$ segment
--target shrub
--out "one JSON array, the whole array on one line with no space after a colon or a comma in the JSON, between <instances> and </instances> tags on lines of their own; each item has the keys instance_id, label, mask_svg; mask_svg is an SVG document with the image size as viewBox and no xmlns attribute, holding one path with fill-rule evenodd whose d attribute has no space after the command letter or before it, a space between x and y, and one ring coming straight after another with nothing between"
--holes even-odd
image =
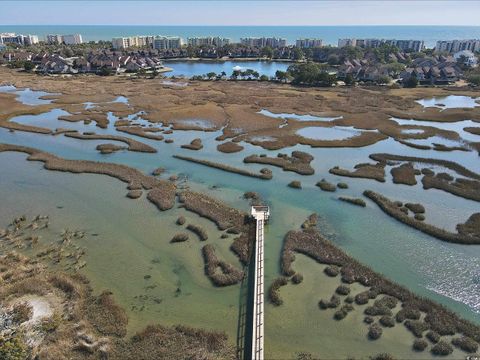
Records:
<instances>
[{"instance_id":1,"label":"shrub","mask_svg":"<svg viewBox=\"0 0 480 360\"><path fill-rule=\"evenodd\" d=\"M303 275L299 273L296 273L292 278L292 282L295 284L300 284L303 280Z\"/></svg>"},{"instance_id":2,"label":"shrub","mask_svg":"<svg viewBox=\"0 0 480 360\"><path fill-rule=\"evenodd\" d=\"M360 293L355 296L355 300L356 304L361 305L367 304L370 299L368 291L365 291Z\"/></svg>"},{"instance_id":3,"label":"shrub","mask_svg":"<svg viewBox=\"0 0 480 360\"><path fill-rule=\"evenodd\" d=\"M391 354L385 353L381 353L374 356L370 357L370 360L395 360L395 359Z\"/></svg>"},{"instance_id":4,"label":"shrub","mask_svg":"<svg viewBox=\"0 0 480 360\"><path fill-rule=\"evenodd\" d=\"M367 324L372 324L374 322L374 318L370 316L366 316L364 319L364 322Z\"/></svg>"},{"instance_id":5,"label":"shrub","mask_svg":"<svg viewBox=\"0 0 480 360\"><path fill-rule=\"evenodd\" d=\"M336 288L335 292L340 295L348 295L350 292L350 288L348 286L344 285L341 285Z\"/></svg>"},{"instance_id":6,"label":"shrub","mask_svg":"<svg viewBox=\"0 0 480 360\"><path fill-rule=\"evenodd\" d=\"M431 348L431 352L435 355L440 355L445 356L451 354L453 351L453 349L451 345L442 340L441 340Z\"/></svg>"},{"instance_id":7,"label":"shrub","mask_svg":"<svg viewBox=\"0 0 480 360\"><path fill-rule=\"evenodd\" d=\"M208 239L208 234L204 228L200 226L192 224L187 225L187 229L193 232L199 237L201 241L204 241Z\"/></svg>"},{"instance_id":8,"label":"shrub","mask_svg":"<svg viewBox=\"0 0 480 360\"><path fill-rule=\"evenodd\" d=\"M188 234L183 233L179 233L179 234L174 235L172 239L171 238L170 243L174 243L183 242L187 241L189 237L188 238Z\"/></svg>"},{"instance_id":9,"label":"shrub","mask_svg":"<svg viewBox=\"0 0 480 360\"><path fill-rule=\"evenodd\" d=\"M384 315L384 316L381 317L379 321L381 325L382 325L385 327L394 327L395 325L395 319L394 321L393 317Z\"/></svg>"},{"instance_id":10,"label":"shrub","mask_svg":"<svg viewBox=\"0 0 480 360\"><path fill-rule=\"evenodd\" d=\"M402 308L396 315L396 321L400 323L407 319L413 320L417 320L420 319L421 314L419 310L418 309L408 308Z\"/></svg>"},{"instance_id":11,"label":"shrub","mask_svg":"<svg viewBox=\"0 0 480 360\"><path fill-rule=\"evenodd\" d=\"M439 334L433 331L430 331L426 333L426 337L433 343L437 343L439 342L441 337L440 336Z\"/></svg>"},{"instance_id":12,"label":"shrub","mask_svg":"<svg viewBox=\"0 0 480 360\"><path fill-rule=\"evenodd\" d=\"M23 360L28 358L28 348L22 337L18 334L7 336L0 336L0 359L11 360Z\"/></svg>"},{"instance_id":13,"label":"shrub","mask_svg":"<svg viewBox=\"0 0 480 360\"><path fill-rule=\"evenodd\" d=\"M451 341L453 345L468 353L475 353L478 349L478 345L473 339L466 337L461 337L459 338L455 338Z\"/></svg>"},{"instance_id":14,"label":"shrub","mask_svg":"<svg viewBox=\"0 0 480 360\"><path fill-rule=\"evenodd\" d=\"M374 306L381 307L387 307L391 309L395 308L397 304L398 300L395 298L391 296L385 296L380 299L375 301L374 304Z\"/></svg>"},{"instance_id":15,"label":"shrub","mask_svg":"<svg viewBox=\"0 0 480 360\"><path fill-rule=\"evenodd\" d=\"M348 313L345 311L341 310L337 310L334 314L334 319L337 320L341 320L346 317Z\"/></svg>"},{"instance_id":16,"label":"shrub","mask_svg":"<svg viewBox=\"0 0 480 360\"><path fill-rule=\"evenodd\" d=\"M345 301L345 302L350 304L354 302L354 298L351 296L347 296L344 301Z\"/></svg>"},{"instance_id":17,"label":"shrub","mask_svg":"<svg viewBox=\"0 0 480 360\"><path fill-rule=\"evenodd\" d=\"M419 352L423 351L428 347L428 343L423 339L415 339L413 343L413 348L414 350Z\"/></svg>"},{"instance_id":18,"label":"shrub","mask_svg":"<svg viewBox=\"0 0 480 360\"><path fill-rule=\"evenodd\" d=\"M296 180L293 181L288 184L289 187L297 189L301 189L302 188L301 183L300 181Z\"/></svg>"},{"instance_id":19,"label":"shrub","mask_svg":"<svg viewBox=\"0 0 480 360\"><path fill-rule=\"evenodd\" d=\"M15 305L12 310L12 321L17 324L20 324L29 320L33 314L33 312L31 306L27 303L23 302Z\"/></svg>"},{"instance_id":20,"label":"shrub","mask_svg":"<svg viewBox=\"0 0 480 360\"><path fill-rule=\"evenodd\" d=\"M331 299L330 300L329 307L331 308L335 308L339 306L340 304L340 298L336 295L332 295Z\"/></svg>"},{"instance_id":21,"label":"shrub","mask_svg":"<svg viewBox=\"0 0 480 360\"><path fill-rule=\"evenodd\" d=\"M340 272L338 267L334 265L330 265L332 266L329 266L324 269L324 273L329 276L332 277L336 277L339 273Z\"/></svg>"},{"instance_id":22,"label":"shrub","mask_svg":"<svg viewBox=\"0 0 480 360\"><path fill-rule=\"evenodd\" d=\"M179 216L176 222L177 225L184 225L186 221L186 220L184 216L180 216L180 218Z\"/></svg>"},{"instance_id":23,"label":"shrub","mask_svg":"<svg viewBox=\"0 0 480 360\"><path fill-rule=\"evenodd\" d=\"M344 183L345 182L341 182L337 184L337 187L341 189L346 189L348 188L348 184Z\"/></svg>"},{"instance_id":24,"label":"shrub","mask_svg":"<svg viewBox=\"0 0 480 360\"><path fill-rule=\"evenodd\" d=\"M385 306L377 306L373 305L375 306L370 306L365 309L364 312L367 315L373 316L382 315L382 316L386 315L390 316L393 314L392 313L391 309Z\"/></svg>"},{"instance_id":25,"label":"shrub","mask_svg":"<svg viewBox=\"0 0 480 360\"><path fill-rule=\"evenodd\" d=\"M275 279L270 287L269 292L269 298L272 303L273 304L277 306L283 304L283 300L281 299L279 291L281 286L284 286L288 284L288 279L285 277L280 277L276 279Z\"/></svg>"},{"instance_id":26,"label":"shrub","mask_svg":"<svg viewBox=\"0 0 480 360\"><path fill-rule=\"evenodd\" d=\"M374 323L369 328L368 334L368 338L372 340L376 340L380 338L382 334L383 330L382 329L378 324Z\"/></svg>"},{"instance_id":27,"label":"shrub","mask_svg":"<svg viewBox=\"0 0 480 360\"><path fill-rule=\"evenodd\" d=\"M428 325L422 321L414 320L406 320L404 324L416 337L421 338L424 331L428 330Z\"/></svg>"}]
</instances>

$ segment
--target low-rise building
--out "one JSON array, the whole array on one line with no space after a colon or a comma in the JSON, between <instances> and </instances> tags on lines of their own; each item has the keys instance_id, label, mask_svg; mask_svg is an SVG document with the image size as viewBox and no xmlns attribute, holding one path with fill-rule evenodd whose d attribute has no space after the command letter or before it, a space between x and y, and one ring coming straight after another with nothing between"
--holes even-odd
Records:
<instances>
[{"instance_id":1,"label":"low-rise building","mask_svg":"<svg viewBox=\"0 0 480 360\"><path fill-rule=\"evenodd\" d=\"M297 39L296 42L296 47L303 48L309 48L322 47L323 43L322 39L314 38L306 38L302 39Z\"/></svg>"},{"instance_id":2,"label":"low-rise building","mask_svg":"<svg viewBox=\"0 0 480 360\"><path fill-rule=\"evenodd\" d=\"M463 66L464 65L468 67L477 67L478 63L478 59L477 58L473 52L469 50L461 50L463 51L456 52L453 56L456 62L461 62Z\"/></svg>"}]
</instances>

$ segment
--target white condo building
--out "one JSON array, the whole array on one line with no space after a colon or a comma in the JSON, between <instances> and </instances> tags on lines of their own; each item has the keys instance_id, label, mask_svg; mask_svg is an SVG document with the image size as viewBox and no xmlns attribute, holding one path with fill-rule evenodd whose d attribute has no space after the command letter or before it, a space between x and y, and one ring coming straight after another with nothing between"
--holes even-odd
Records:
<instances>
[{"instance_id":1,"label":"white condo building","mask_svg":"<svg viewBox=\"0 0 480 360\"><path fill-rule=\"evenodd\" d=\"M281 38L269 37L263 37L257 38L253 37L250 37L246 38L241 38L240 41L241 44L246 46L255 47L264 47L268 46L274 48L278 48L287 46L286 45L286 39Z\"/></svg>"},{"instance_id":2,"label":"white condo building","mask_svg":"<svg viewBox=\"0 0 480 360\"><path fill-rule=\"evenodd\" d=\"M183 43L183 39L179 37L173 36L156 36L153 40L153 48L162 50L167 49L178 49L182 47Z\"/></svg>"},{"instance_id":3,"label":"white condo building","mask_svg":"<svg viewBox=\"0 0 480 360\"><path fill-rule=\"evenodd\" d=\"M297 39L296 42L296 47L303 48L309 48L322 47L323 45L323 41L322 39L312 38L306 38L304 39Z\"/></svg>"},{"instance_id":4,"label":"white condo building","mask_svg":"<svg viewBox=\"0 0 480 360\"><path fill-rule=\"evenodd\" d=\"M230 43L230 39L226 38L216 37L194 37L192 38L188 38L187 41L188 45L195 46L195 47L200 46L211 46L222 47Z\"/></svg>"},{"instance_id":5,"label":"white condo building","mask_svg":"<svg viewBox=\"0 0 480 360\"><path fill-rule=\"evenodd\" d=\"M30 45L37 44L39 41L38 36L29 34L30 35L26 35L11 33L1 33L0 36L0 43L5 44L9 43L11 44L26 45Z\"/></svg>"},{"instance_id":6,"label":"white condo building","mask_svg":"<svg viewBox=\"0 0 480 360\"><path fill-rule=\"evenodd\" d=\"M477 51L480 51L480 39L471 39L469 40L455 40L441 41L437 41L435 49L435 52L441 52L456 53L464 50L468 50L474 53Z\"/></svg>"},{"instance_id":7,"label":"white condo building","mask_svg":"<svg viewBox=\"0 0 480 360\"><path fill-rule=\"evenodd\" d=\"M82 35L78 34L65 35L53 34L48 34L46 37L46 42L49 44L60 44L64 43L67 45L71 45L82 44L83 42Z\"/></svg>"}]
</instances>

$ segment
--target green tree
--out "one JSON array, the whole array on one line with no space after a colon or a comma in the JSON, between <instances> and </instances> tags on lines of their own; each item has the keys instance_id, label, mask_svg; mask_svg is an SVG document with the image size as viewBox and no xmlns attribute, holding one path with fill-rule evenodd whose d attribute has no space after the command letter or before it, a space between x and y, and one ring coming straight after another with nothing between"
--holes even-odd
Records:
<instances>
[{"instance_id":1,"label":"green tree","mask_svg":"<svg viewBox=\"0 0 480 360\"><path fill-rule=\"evenodd\" d=\"M344 81L345 85L350 86L354 85L355 83L355 78L351 75L353 74L347 74L345 77Z\"/></svg>"},{"instance_id":2,"label":"green tree","mask_svg":"<svg viewBox=\"0 0 480 360\"><path fill-rule=\"evenodd\" d=\"M266 75L262 74L259 79L259 80L263 82L264 81L268 81L269 79L270 78Z\"/></svg>"},{"instance_id":3,"label":"green tree","mask_svg":"<svg viewBox=\"0 0 480 360\"><path fill-rule=\"evenodd\" d=\"M409 88L413 88L417 87L418 83L418 80L416 76L415 75L411 75L404 83L404 87Z\"/></svg>"},{"instance_id":4,"label":"green tree","mask_svg":"<svg viewBox=\"0 0 480 360\"><path fill-rule=\"evenodd\" d=\"M384 75L381 76L380 76L376 79L376 83L381 85L385 85L390 84L390 83L392 80L392 78L388 76Z\"/></svg>"},{"instance_id":5,"label":"green tree","mask_svg":"<svg viewBox=\"0 0 480 360\"><path fill-rule=\"evenodd\" d=\"M239 79L237 78L243 73L239 70L233 70L231 77L231 79L235 80Z\"/></svg>"},{"instance_id":6,"label":"green tree","mask_svg":"<svg viewBox=\"0 0 480 360\"><path fill-rule=\"evenodd\" d=\"M474 73L469 75L468 74L467 79L468 83L475 86L480 86L480 73Z\"/></svg>"},{"instance_id":7,"label":"green tree","mask_svg":"<svg viewBox=\"0 0 480 360\"><path fill-rule=\"evenodd\" d=\"M275 74L275 78L279 81L283 82L287 82L288 78L288 73L285 71L277 70Z\"/></svg>"},{"instance_id":8,"label":"green tree","mask_svg":"<svg viewBox=\"0 0 480 360\"><path fill-rule=\"evenodd\" d=\"M293 50L293 59L296 60L302 60L304 57L304 53L302 49L298 47L295 47Z\"/></svg>"},{"instance_id":9,"label":"green tree","mask_svg":"<svg viewBox=\"0 0 480 360\"><path fill-rule=\"evenodd\" d=\"M23 65L24 70L28 72L32 71L35 67L35 65L30 61L25 61Z\"/></svg>"},{"instance_id":10,"label":"green tree","mask_svg":"<svg viewBox=\"0 0 480 360\"><path fill-rule=\"evenodd\" d=\"M336 81L336 75L331 75L326 71L326 67L312 62L307 63L290 65L287 71L293 78L292 83L297 84L311 85L322 86L329 86L333 85Z\"/></svg>"},{"instance_id":11,"label":"green tree","mask_svg":"<svg viewBox=\"0 0 480 360\"><path fill-rule=\"evenodd\" d=\"M210 72L206 74L207 78L210 80L211 80L216 77L217 74L214 72Z\"/></svg>"},{"instance_id":12,"label":"green tree","mask_svg":"<svg viewBox=\"0 0 480 360\"><path fill-rule=\"evenodd\" d=\"M108 76L112 74L112 70L111 69L106 67L107 66L102 66L97 72L98 75L103 76Z\"/></svg>"},{"instance_id":13,"label":"green tree","mask_svg":"<svg viewBox=\"0 0 480 360\"><path fill-rule=\"evenodd\" d=\"M261 56L265 57L272 60L274 53L273 49L269 46L265 46L267 47L262 48L261 52Z\"/></svg>"}]
</instances>

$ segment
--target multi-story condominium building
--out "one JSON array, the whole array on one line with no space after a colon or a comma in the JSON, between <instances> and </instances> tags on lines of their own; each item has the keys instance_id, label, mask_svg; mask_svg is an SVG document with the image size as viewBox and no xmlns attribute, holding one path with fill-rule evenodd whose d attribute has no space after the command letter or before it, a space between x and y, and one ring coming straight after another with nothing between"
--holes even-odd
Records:
<instances>
[{"instance_id":1,"label":"multi-story condominium building","mask_svg":"<svg viewBox=\"0 0 480 360\"><path fill-rule=\"evenodd\" d=\"M54 34L49 34L46 36L46 40L47 44L61 44L63 41L62 35Z\"/></svg>"},{"instance_id":2,"label":"multi-story condominium building","mask_svg":"<svg viewBox=\"0 0 480 360\"><path fill-rule=\"evenodd\" d=\"M64 43L67 45L71 45L82 44L83 42L82 36L79 34L64 35L54 34L49 34L46 36L46 40L48 44L60 44Z\"/></svg>"},{"instance_id":3,"label":"multi-story condominium building","mask_svg":"<svg viewBox=\"0 0 480 360\"><path fill-rule=\"evenodd\" d=\"M381 46L385 44L392 45L397 47L403 51L413 51L418 52L424 49L424 41L418 40L413 40L377 39L355 39L352 38L348 39L338 39L338 47L341 48L347 46L359 47L368 48L376 48Z\"/></svg>"},{"instance_id":4,"label":"multi-story condominium building","mask_svg":"<svg viewBox=\"0 0 480 360\"><path fill-rule=\"evenodd\" d=\"M296 47L305 48L309 48L322 47L323 43L322 39L312 38L307 38L303 39L297 39L296 42Z\"/></svg>"},{"instance_id":5,"label":"multi-story condominium building","mask_svg":"<svg viewBox=\"0 0 480 360\"><path fill-rule=\"evenodd\" d=\"M356 45L356 39L352 38L347 38L343 39L338 39L338 47L340 48L344 47L349 46L355 47Z\"/></svg>"},{"instance_id":6,"label":"multi-story condominium building","mask_svg":"<svg viewBox=\"0 0 480 360\"><path fill-rule=\"evenodd\" d=\"M114 49L121 49L133 47L153 47L154 39L154 35L143 35L139 36L125 37L112 38L112 45Z\"/></svg>"},{"instance_id":7,"label":"multi-story condominium building","mask_svg":"<svg viewBox=\"0 0 480 360\"><path fill-rule=\"evenodd\" d=\"M26 35L11 33L3 33L1 34L0 35L0 43L6 44L8 43L22 45L31 45L35 44L39 42L38 37L37 35Z\"/></svg>"},{"instance_id":8,"label":"multi-story condominium building","mask_svg":"<svg viewBox=\"0 0 480 360\"><path fill-rule=\"evenodd\" d=\"M153 40L153 48L162 50L167 49L178 49L182 47L183 43L183 39L179 37L167 36L156 36Z\"/></svg>"},{"instance_id":9,"label":"multi-story condominium building","mask_svg":"<svg viewBox=\"0 0 480 360\"><path fill-rule=\"evenodd\" d=\"M188 38L188 45L195 46L195 47L200 46L211 46L222 47L230 43L230 39L226 38L214 37L195 37L191 38Z\"/></svg>"},{"instance_id":10,"label":"multi-story condominium building","mask_svg":"<svg viewBox=\"0 0 480 360\"><path fill-rule=\"evenodd\" d=\"M464 50L468 50L473 52L480 51L480 39L472 39L470 40L455 40L441 41L437 41L435 49L435 52L442 52L455 53Z\"/></svg>"},{"instance_id":11,"label":"multi-story condominium building","mask_svg":"<svg viewBox=\"0 0 480 360\"><path fill-rule=\"evenodd\" d=\"M287 46L286 45L286 39L281 38L269 37L264 37L258 38L251 37L247 38L241 38L240 41L242 45L253 47L264 47L268 46L274 48L278 48Z\"/></svg>"},{"instance_id":12,"label":"multi-story condominium building","mask_svg":"<svg viewBox=\"0 0 480 360\"><path fill-rule=\"evenodd\" d=\"M83 42L82 36L79 34L73 34L69 35L64 35L62 36L63 40L63 44L64 43L67 45L71 45L82 44Z\"/></svg>"}]
</instances>

